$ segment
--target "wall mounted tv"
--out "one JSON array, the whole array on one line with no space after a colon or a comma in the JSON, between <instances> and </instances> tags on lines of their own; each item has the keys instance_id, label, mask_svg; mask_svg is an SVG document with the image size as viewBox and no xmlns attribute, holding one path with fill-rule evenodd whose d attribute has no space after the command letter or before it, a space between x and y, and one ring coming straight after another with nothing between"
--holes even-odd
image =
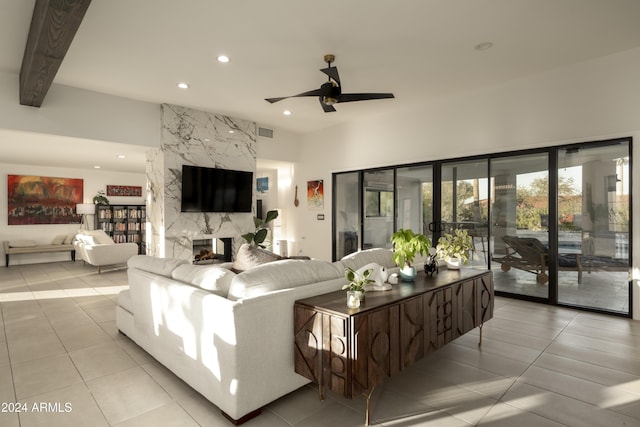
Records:
<instances>
[{"instance_id":1,"label":"wall mounted tv","mask_svg":"<svg viewBox=\"0 0 640 427\"><path fill-rule=\"evenodd\" d=\"M252 212L253 182L253 172L183 165L182 170L182 185L181 212Z\"/></svg>"}]
</instances>

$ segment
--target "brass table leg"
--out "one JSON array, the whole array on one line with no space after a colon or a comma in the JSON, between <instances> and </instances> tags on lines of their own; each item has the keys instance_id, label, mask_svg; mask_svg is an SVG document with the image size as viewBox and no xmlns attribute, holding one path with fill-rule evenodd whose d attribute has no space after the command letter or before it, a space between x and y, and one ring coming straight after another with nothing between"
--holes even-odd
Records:
<instances>
[{"instance_id":1,"label":"brass table leg","mask_svg":"<svg viewBox=\"0 0 640 427\"><path fill-rule=\"evenodd\" d=\"M365 424L367 426L371 425L370 424L370 405L371 397L375 388L375 384L368 393L364 392L364 396L366 400Z\"/></svg>"},{"instance_id":2,"label":"brass table leg","mask_svg":"<svg viewBox=\"0 0 640 427\"><path fill-rule=\"evenodd\" d=\"M483 322L479 327L479 338L478 347L481 347L482 343L482 334Z\"/></svg>"},{"instance_id":3,"label":"brass table leg","mask_svg":"<svg viewBox=\"0 0 640 427\"><path fill-rule=\"evenodd\" d=\"M322 384L318 384L318 386L319 400L322 401L324 400L323 395L323 388Z\"/></svg>"}]
</instances>

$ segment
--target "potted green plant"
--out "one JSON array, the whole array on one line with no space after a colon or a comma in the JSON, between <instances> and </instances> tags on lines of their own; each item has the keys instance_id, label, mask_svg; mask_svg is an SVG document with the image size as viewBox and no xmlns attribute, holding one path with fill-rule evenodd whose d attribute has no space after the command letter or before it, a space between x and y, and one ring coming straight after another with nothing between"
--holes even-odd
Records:
<instances>
[{"instance_id":1,"label":"potted green plant","mask_svg":"<svg viewBox=\"0 0 640 427\"><path fill-rule=\"evenodd\" d=\"M250 246L256 246L264 249L266 246L263 244L268 234L268 229L267 224L272 221L278 217L278 210L272 210L267 212L264 220L256 217L253 218L255 227L255 231L241 235Z\"/></svg>"},{"instance_id":2,"label":"potted green plant","mask_svg":"<svg viewBox=\"0 0 640 427\"><path fill-rule=\"evenodd\" d=\"M463 229L456 229L452 234L448 233L444 234L438 241L437 250L439 257L445 260L449 269L459 269L462 264L467 264L470 256L470 253L473 249L473 241L472 237L468 235L467 230Z\"/></svg>"},{"instance_id":3,"label":"potted green plant","mask_svg":"<svg viewBox=\"0 0 640 427\"><path fill-rule=\"evenodd\" d=\"M360 273L359 273L348 266L345 270L345 276L349 282L342 287L343 290L347 290L347 306L350 308L358 308L364 298L365 289L366 285L375 282L369 277L374 269L368 269Z\"/></svg>"},{"instance_id":4,"label":"potted green plant","mask_svg":"<svg viewBox=\"0 0 640 427\"><path fill-rule=\"evenodd\" d=\"M428 252L432 242L423 234L415 234L411 229L400 229L392 235L391 240L394 248L393 261L401 268L400 273L401 278L405 281L410 281L414 280L417 274L415 267L411 265L414 259L417 254L423 255Z\"/></svg>"},{"instance_id":5,"label":"potted green plant","mask_svg":"<svg viewBox=\"0 0 640 427\"><path fill-rule=\"evenodd\" d=\"M99 190L93 198L92 200L95 205L109 205L109 201L105 194L104 190Z\"/></svg>"}]
</instances>

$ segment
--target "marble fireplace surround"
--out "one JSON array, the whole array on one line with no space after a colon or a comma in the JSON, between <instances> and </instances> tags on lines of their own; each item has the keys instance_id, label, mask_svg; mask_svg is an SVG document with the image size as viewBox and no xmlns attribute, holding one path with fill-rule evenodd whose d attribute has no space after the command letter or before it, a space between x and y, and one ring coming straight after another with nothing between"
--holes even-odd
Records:
<instances>
[{"instance_id":1,"label":"marble fireplace surround","mask_svg":"<svg viewBox=\"0 0 640 427\"><path fill-rule=\"evenodd\" d=\"M150 238L148 244L148 255L181 258L191 261L193 257L193 240L205 236L215 238L232 237L232 251L234 255L244 241L241 235L254 229L253 218L255 214L255 190L252 213L184 213L180 209L182 164L249 171L256 173L256 123L173 105L161 104L161 148L147 151L147 163L146 170L148 190L147 215L150 226Z\"/></svg>"}]
</instances>

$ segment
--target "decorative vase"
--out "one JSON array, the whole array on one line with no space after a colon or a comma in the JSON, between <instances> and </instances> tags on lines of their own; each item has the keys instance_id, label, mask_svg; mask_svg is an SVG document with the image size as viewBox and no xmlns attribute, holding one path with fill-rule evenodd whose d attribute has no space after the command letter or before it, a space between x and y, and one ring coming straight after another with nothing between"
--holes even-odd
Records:
<instances>
[{"instance_id":1,"label":"decorative vase","mask_svg":"<svg viewBox=\"0 0 640 427\"><path fill-rule=\"evenodd\" d=\"M462 262L461 258L455 257L449 257L446 261L447 266L449 270L459 270L461 266Z\"/></svg>"},{"instance_id":2,"label":"decorative vase","mask_svg":"<svg viewBox=\"0 0 640 427\"><path fill-rule=\"evenodd\" d=\"M400 275L403 281L408 281L406 282L414 281L417 275L417 271L416 271L415 267L405 265L400 271Z\"/></svg>"},{"instance_id":3,"label":"decorative vase","mask_svg":"<svg viewBox=\"0 0 640 427\"><path fill-rule=\"evenodd\" d=\"M361 301L364 297L364 292L360 291L347 291L347 306L350 308L359 308L361 304Z\"/></svg>"}]
</instances>

